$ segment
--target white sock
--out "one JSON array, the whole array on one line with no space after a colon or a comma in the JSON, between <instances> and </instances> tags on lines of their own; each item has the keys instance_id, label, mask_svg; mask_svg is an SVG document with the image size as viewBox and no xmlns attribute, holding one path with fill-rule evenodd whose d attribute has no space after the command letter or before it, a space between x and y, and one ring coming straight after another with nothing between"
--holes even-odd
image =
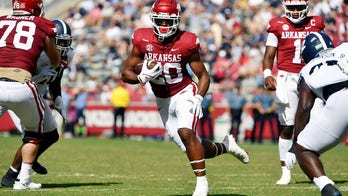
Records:
<instances>
[{"instance_id":1,"label":"white sock","mask_svg":"<svg viewBox=\"0 0 348 196\"><path fill-rule=\"evenodd\" d=\"M18 176L18 179L22 181L27 181L25 180L30 179L31 172L32 166L32 164L30 164L22 162L21 167L21 169Z\"/></svg>"},{"instance_id":2,"label":"white sock","mask_svg":"<svg viewBox=\"0 0 348 196\"><path fill-rule=\"evenodd\" d=\"M208 186L208 184L207 177L205 176L197 176L197 186Z\"/></svg>"},{"instance_id":3,"label":"white sock","mask_svg":"<svg viewBox=\"0 0 348 196\"><path fill-rule=\"evenodd\" d=\"M314 176L313 181L320 190L321 192L322 190L327 184L331 184L334 185L334 182L326 176L321 176L317 178L315 177Z\"/></svg>"},{"instance_id":4,"label":"white sock","mask_svg":"<svg viewBox=\"0 0 348 196\"><path fill-rule=\"evenodd\" d=\"M283 175L286 174L290 175L290 171L289 168L288 170L286 166L282 166L281 169L282 169L282 173Z\"/></svg>"},{"instance_id":5,"label":"white sock","mask_svg":"<svg viewBox=\"0 0 348 196\"><path fill-rule=\"evenodd\" d=\"M283 139L280 137L279 136L278 146L280 159L281 161L285 161L286 159L286 154L289 150L291 147L293 143L291 139Z\"/></svg>"}]
</instances>

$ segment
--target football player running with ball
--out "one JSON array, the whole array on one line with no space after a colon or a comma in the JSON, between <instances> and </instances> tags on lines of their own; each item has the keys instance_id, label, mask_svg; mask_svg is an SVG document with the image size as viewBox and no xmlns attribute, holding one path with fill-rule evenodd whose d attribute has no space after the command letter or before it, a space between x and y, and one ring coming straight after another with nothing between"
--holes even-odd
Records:
<instances>
[{"instance_id":1,"label":"football player running with ball","mask_svg":"<svg viewBox=\"0 0 348 196\"><path fill-rule=\"evenodd\" d=\"M71 47L72 39L70 26L62 20L52 20L56 28L56 47L60 52L61 60L61 64L56 68L52 66L46 53L42 52L37 62L37 67L36 72L32 79L36 84L40 95L43 97L48 91L53 99L55 108L62 116L64 120L66 116L65 108L61 96L61 80L63 72L71 61L73 56L73 50ZM33 163L32 169L37 173L42 174L47 174L47 170L37 161L40 155L44 152L60 138L57 129L57 124L54 116L47 102L44 102L44 106L45 110L43 122L43 132L39 148ZM20 170L21 170L22 152L20 147L17 151L10 167L7 172L2 178L1 184L2 186L11 187L13 186ZM8 111L11 117L18 130L23 133L25 125L21 125L21 121L13 111Z\"/></svg>"},{"instance_id":2,"label":"football player running with ball","mask_svg":"<svg viewBox=\"0 0 348 196\"><path fill-rule=\"evenodd\" d=\"M320 190L322 196L342 196L341 192L334 187L334 182L325 175L323 164L319 156L341 142L348 132L348 119L346 115L348 108L348 104L347 100L348 94L348 58L347 54L348 48L348 43L344 43L334 48L332 41L327 35L322 32L310 33L305 39L302 51L302 58L306 65L300 72L299 89L299 101L295 119L294 145L287 154L286 159L286 164L290 170L296 163L296 157L301 168L308 178L314 182ZM320 111L319 110L317 115L309 115L312 109L316 98L319 98L326 103Z\"/></svg>"},{"instance_id":3,"label":"football player running with ball","mask_svg":"<svg viewBox=\"0 0 348 196\"><path fill-rule=\"evenodd\" d=\"M207 195L209 191L208 183L206 173L205 159L212 158L228 152L238 158L242 163L249 163L249 157L247 153L237 145L232 135L227 135L224 139L223 143L213 143L209 141L202 141L199 137L196 128L197 122L202 116L202 107L201 102L209 87L210 79L208 74L200 58L199 50L200 46L199 41L196 35L192 33L179 30L180 18L180 5L174 0L158 0L153 3L150 16L153 24L153 28L141 28L135 31L132 38L133 47L131 53L125 61L122 71L122 78L124 82L132 84L145 83L149 82L156 97L156 103L164 126L168 134L187 156L189 160L194 173L197 177L196 186L193 195ZM187 63L199 79L197 84L191 78L186 67ZM145 59L141 72L138 74L135 73L135 66L144 59ZM156 65L151 68L147 68L147 62L155 61Z\"/></svg>"},{"instance_id":4,"label":"football player running with ball","mask_svg":"<svg viewBox=\"0 0 348 196\"><path fill-rule=\"evenodd\" d=\"M307 16L309 11L309 0L283 0L282 2L285 12L285 16L278 18L271 19L267 30L268 34L263 61L264 79L265 77L264 85L267 90L275 91L277 104L278 116L281 126L280 134L278 144L282 173L281 178L275 183L278 185L286 185L290 183L291 179L291 175L290 170L286 167L285 162L286 154L292 145L292 140L294 124L294 119L298 101L297 80L298 82L299 72L304 65L301 59L301 48L303 40L309 33L323 30L325 26L322 18L318 16ZM275 79L272 75L272 70L276 53L277 55L276 61L278 70L277 78Z\"/></svg>"}]
</instances>

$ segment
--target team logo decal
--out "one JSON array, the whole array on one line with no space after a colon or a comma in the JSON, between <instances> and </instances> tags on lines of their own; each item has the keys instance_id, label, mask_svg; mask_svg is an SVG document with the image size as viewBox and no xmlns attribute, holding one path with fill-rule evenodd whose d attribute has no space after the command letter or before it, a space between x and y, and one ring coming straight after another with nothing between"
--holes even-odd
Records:
<instances>
[{"instance_id":1,"label":"team logo decal","mask_svg":"<svg viewBox=\"0 0 348 196\"><path fill-rule=\"evenodd\" d=\"M289 30L289 25L288 24L284 24L283 26L282 24L282 29L285 31Z\"/></svg>"},{"instance_id":2,"label":"team logo decal","mask_svg":"<svg viewBox=\"0 0 348 196\"><path fill-rule=\"evenodd\" d=\"M149 52L153 51L153 45L151 44L147 44L146 47L146 51Z\"/></svg>"}]
</instances>

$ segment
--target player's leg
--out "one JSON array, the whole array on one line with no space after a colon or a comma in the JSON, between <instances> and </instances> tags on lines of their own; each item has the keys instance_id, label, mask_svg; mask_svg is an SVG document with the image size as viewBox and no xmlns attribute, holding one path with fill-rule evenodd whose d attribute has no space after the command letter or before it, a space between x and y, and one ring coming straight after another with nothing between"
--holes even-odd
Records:
<instances>
[{"instance_id":1,"label":"player's leg","mask_svg":"<svg viewBox=\"0 0 348 196\"><path fill-rule=\"evenodd\" d=\"M40 145L35 159L33 163L33 170L38 173L41 174L47 174L47 169L38 162L38 159L41 155L44 152L51 146L58 141L59 137L59 134L57 128L57 123L54 116L52 111L49 106L46 102L44 102L45 108L43 127L43 132Z\"/></svg>"},{"instance_id":2,"label":"player's leg","mask_svg":"<svg viewBox=\"0 0 348 196\"><path fill-rule=\"evenodd\" d=\"M59 140L59 134L56 128L54 130L43 134L42 142L41 142L37 153L36 158L33 164L33 170L38 173L41 174L47 174L47 169L38 162L38 159L40 155L44 152L51 146Z\"/></svg>"},{"instance_id":3,"label":"player's leg","mask_svg":"<svg viewBox=\"0 0 348 196\"><path fill-rule=\"evenodd\" d=\"M207 178L206 177L206 171L203 146L197 138L195 133L191 130L186 128L181 128L177 131L186 149L186 153L189 160L191 164L191 166L197 178L197 181L195 190L193 194L194 196L203 195L207 195L209 191Z\"/></svg>"},{"instance_id":4,"label":"player's leg","mask_svg":"<svg viewBox=\"0 0 348 196\"><path fill-rule=\"evenodd\" d=\"M44 104L42 99L35 90L37 89L35 83L31 82L27 82L26 85L19 85L20 88L22 88L23 95L27 96L26 101L23 101L23 97L17 94L13 97L15 106L11 108L18 116L26 129L24 132L24 136L22 140L23 143L22 148L22 159L21 168L16 181L12 189L20 190L25 189L36 189L41 188L41 184L32 182L31 177L31 173L32 165L35 159L38 150L42 135L44 112L45 114ZM28 93L29 94L33 95L28 97Z\"/></svg>"},{"instance_id":5,"label":"player's leg","mask_svg":"<svg viewBox=\"0 0 348 196\"><path fill-rule=\"evenodd\" d=\"M292 143L293 126L286 126L282 125L281 128L281 130L278 142L278 147L280 160L281 170L282 171L281 178L275 183L278 185L286 185L290 183L291 179L291 173L289 169L287 169L285 162L286 157L286 153L288 152L291 147L293 142Z\"/></svg>"},{"instance_id":6,"label":"player's leg","mask_svg":"<svg viewBox=\"0 0 348 196\"><path fill-rule=\"evenodd\" d=\"M278 112L279 117L279 121L281 125L281 128L279 136L278 144L278 148L280 160L281 169L282 173L280 179L275 183L278 185L286 185L290 183L291 181L291 174L290 170L286 167L285 161L286 157L286 153L288 152L292 145L293 144L292 139L294 124L294 119L295 113L294 108L289 107L289 105L286 105L278 104L279 114Z\"/></svg>"},{"instance_id":7,"label":"player's leg","mask_svg":"<svg viewBox=\"0 0 348 196\"><path fill-rule=\"evenodd\" d=\"M329 150L341 142L343 138L347 135L348 122L346 116L344 115L348 109L348 105L345 98L348 96L348 91L340 91L331 96L326 103L325 107L320 110L317 110L317 115L311 116L310 120L304 129L299 135L297 140L297 144L295 148L295 153L299 164L304 173L315 183L323 195L342 195L334 186L334 182L326 176L323 164L320 158L321 154Z\"/></svg>"},{"instance_id":8,"label":"player's leg","mask_svg":"<svg viewBox=\"0 0 348 196\"><path fill-rule=\"evenodd\" d=\"M25 134L23 140L22 153L22 160L21 169L15 182L13 188L17 190L28 189L36 189L41 188L41 184L36 183L32 182L31 177L31 173L32 165L34 161L39 147L40 137L41 137L39 133L30 131L25 131Z\"/></svg>"},{"instance_id":9,"label":"player's leg","mask_svg":"<svg viewBox=\"0 0 348 196\"><path fill-rule=\"evenodd\" d=\"M206 176L206 172L204 154L204 150L200 138L195 130L197 125L198 119L192 112L191 108L193 103L187 100L191 97L193 91L192 86L189 86L183 90L182 93L178 93L174 96L168 99L164 99L158 98L156 100L160 115L163 123L166 129L168 134L173 140L187 156L196 177L196 186L193 195L208 195L209 190L208 181Z\"/></svg>"}]
</instances>

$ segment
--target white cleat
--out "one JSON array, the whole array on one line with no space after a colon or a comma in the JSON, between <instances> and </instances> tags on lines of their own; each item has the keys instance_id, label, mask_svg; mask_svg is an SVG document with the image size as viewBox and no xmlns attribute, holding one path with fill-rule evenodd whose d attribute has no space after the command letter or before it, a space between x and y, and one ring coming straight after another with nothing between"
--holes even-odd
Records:
<instances>
[{"instance_id":1,"label":"white cleat","mask_svg":"<svg viewBox=\"0 0 348 196\"><path fill-rule=\"evenodd\" d=\"M278 185L286 185L290 184L290 177L283 177L283 176L275 183Z\"/></svg>"},{"instance_id":2,"label":"white cleat","mask_svg":"<svg viewBox=\"0 0 348 196\"><path fill-rule=\"evenodd\" d=\"M291 178L291 171L285 167L282 167L282 175L280 179L275 183L278 185L286 185L290 184Z\"/></svg>"},{"instance_id":3,"label":"white cleat","mask_svg":"<svg viewBox=\"0 0 348 196\"><path fill-rule=\"evenodd\" d=\"M208 186L202 187L204 186L196 186L196 188L192 196L207 196L209 192L209 190Z\"/></svg>"},{"instance_id":4,"label":"white cleat","mask_svg":"<svg viewBox=\"0 0 348 196\"><path fill-rule=\"evenodd\" d=\"M209 188L207 178L204 176L200 177L197 177L197 181L194 193L193 192L193 196L207 196L209 192Z\"/></svg>"},{"instance_id":5,"label":"white cleat","mask_svg":"<svg viewBox=\"0 0 348 196\"><path fill-rule=\"evenodd\" d=\"M249 163L249 156L247 152L241 148L239 147L234 138L232 135L226 135L223 141L223 143L227 149L228 152L230 153L242 162L246 164Z\"/></svg>"},{"instance_id":6,"label":"white cleat","mask_svg":"<svg viewBox=\"0 0 348 196\"><path fill-rule=\"evenodd\" d=\"M291 179L290 175L285 175L283 174L280 179L275 183L278 185L286 185L290 184Z\"/></svg>"},{"instance_id":7,"label":"white cleat","mask_svg":"<svg viewBox=\"0 0 348 196\"><path fill-rule=\"evenodd\" d=\"M22 182L18 180L16 180L13 186L13 189L16 190L34 189L39 189L43 186L39 183L35 183L31 181L31 180L30 178L28 182Z\"/></svg>"}]
</instances>

